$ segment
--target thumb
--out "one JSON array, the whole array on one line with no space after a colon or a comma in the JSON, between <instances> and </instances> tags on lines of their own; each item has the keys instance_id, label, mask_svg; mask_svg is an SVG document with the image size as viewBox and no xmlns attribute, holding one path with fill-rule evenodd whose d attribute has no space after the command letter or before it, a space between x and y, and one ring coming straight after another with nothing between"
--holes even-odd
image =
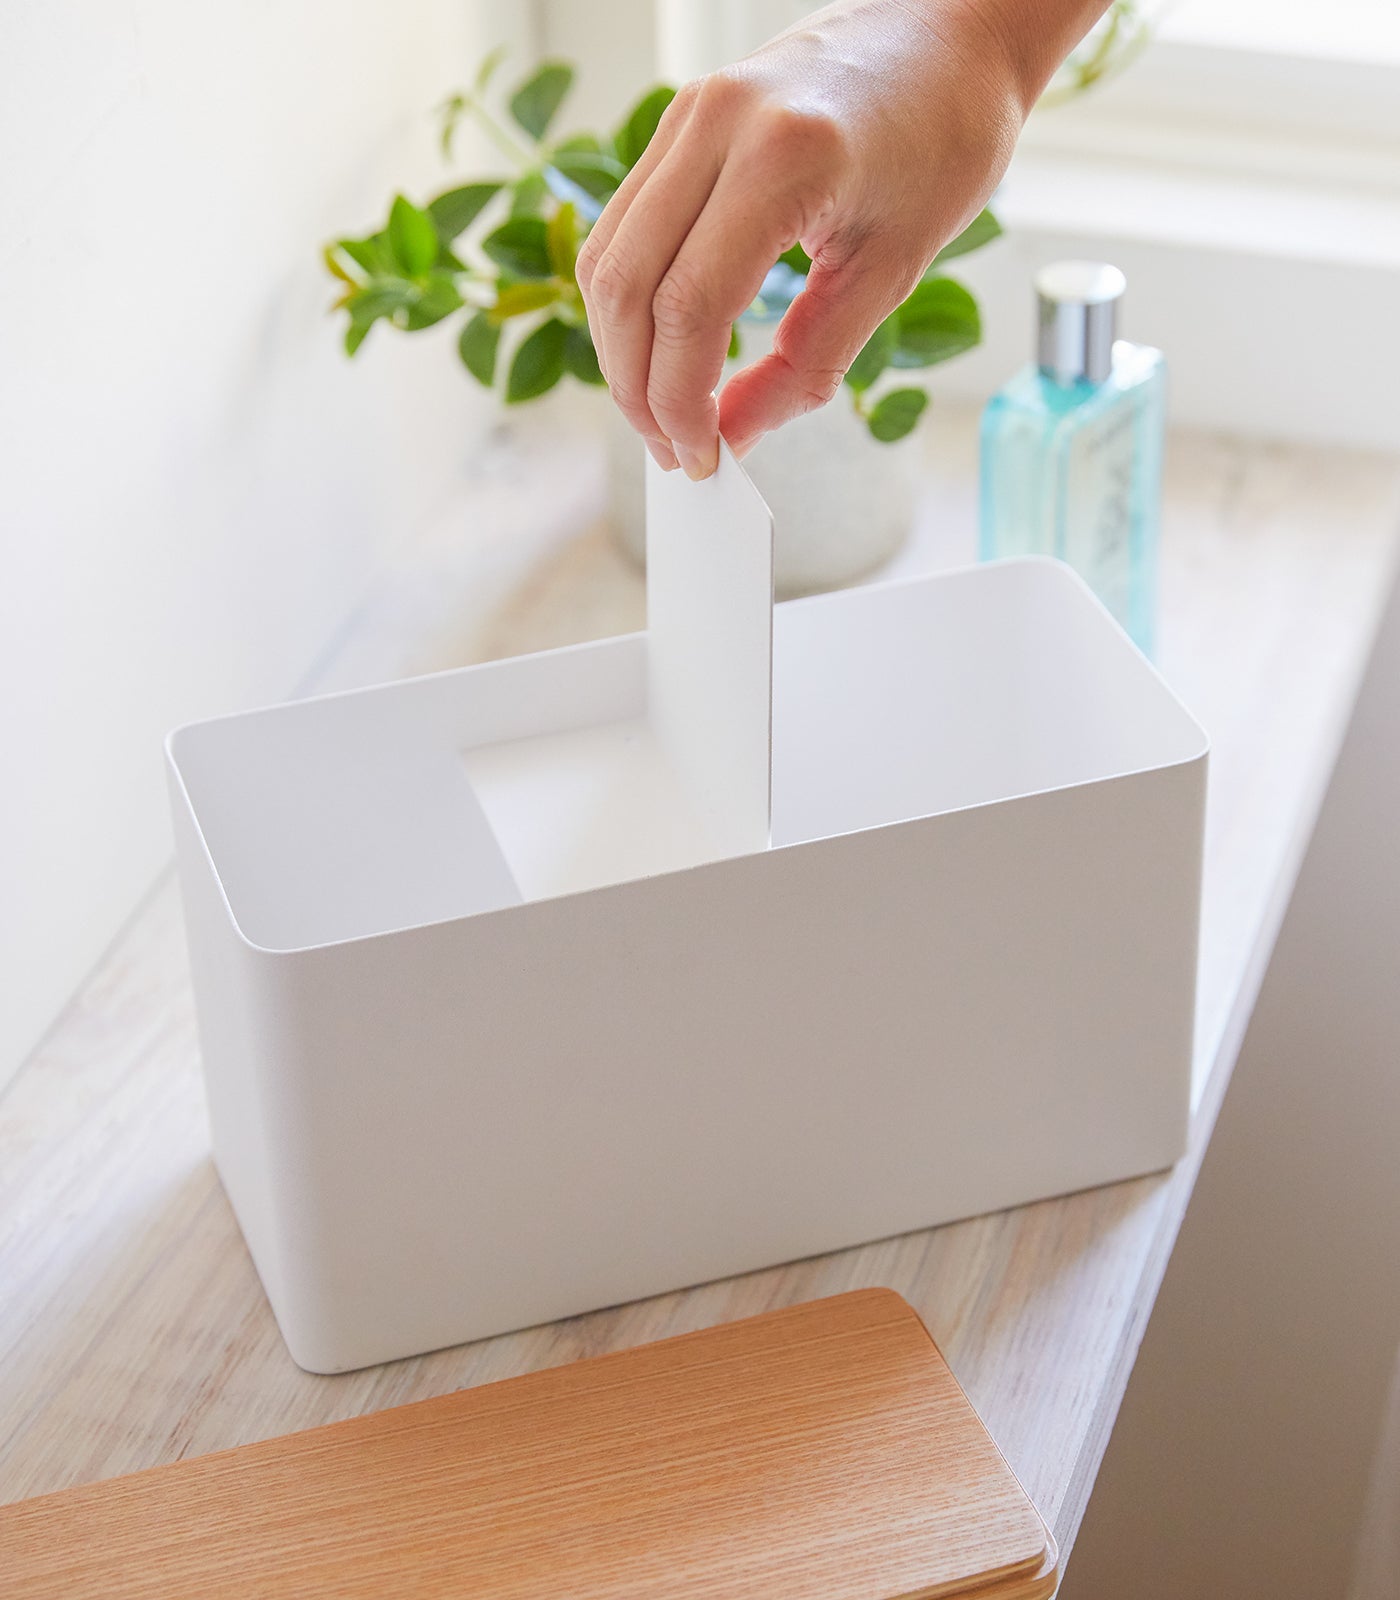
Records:
<instances>
[{"instance_id":1,"label":"thumb","mask_svg":"<svg viewBox=\"0 0 1400 1600\"><path fill-rule=\"evenodd\" d=\"M805 289L794 299L778 327L771 352L734 375L724 387L719 400L720 431L736 455L742 457L767 433L792 419L827 403L837 392L845 374L877 326L901 302L918 276L915 271L909 284L886 263L882 265L854 256L838 266L824 267L819 260L810 268Z\"/></svg>"}]
</instances>

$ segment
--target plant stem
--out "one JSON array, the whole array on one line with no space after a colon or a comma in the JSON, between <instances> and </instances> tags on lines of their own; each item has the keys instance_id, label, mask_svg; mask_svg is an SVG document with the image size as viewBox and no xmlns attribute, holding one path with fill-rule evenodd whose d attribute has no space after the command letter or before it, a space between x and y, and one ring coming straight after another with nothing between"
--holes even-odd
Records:
<instances>
[{"instance_id":1,"label":"plant stem","mask_svg":"<svg viewBox=\"0 0 1400 1600\"><path fill-rule=\"evenodd\" d=\"M518 171L525 172L537 164L539 151L528 152L523 145L519 144L489 112L474 94L466 97L466 107L472 114L482 129L505 157L516 165Z\"/></svg>"}]
</instances>

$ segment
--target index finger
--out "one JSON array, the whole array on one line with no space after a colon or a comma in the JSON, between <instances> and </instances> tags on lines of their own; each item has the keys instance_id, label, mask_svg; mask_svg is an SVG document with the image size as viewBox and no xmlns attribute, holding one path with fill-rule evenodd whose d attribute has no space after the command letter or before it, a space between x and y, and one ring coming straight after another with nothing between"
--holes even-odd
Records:
<instances>
[{"instance_id":1,"label":"index finger","mask_svg":"<svg viewBox=\"0 0 1400 1600\"><path fill-rule=\"evenodd\" d=\"M682 459L695 461L703 476L714 471L718 463L718 408L715 394L735 322L752 303L779 254L799 235L802 221L791 201L785 203L755 184L746 164L729 156L706 203L657 288L652 305L654 332L647 391L648 407Z\"/></svg>"},{"instance_id":2,"label":"index finger","mask_svg":"<svg viewBox=\"0 0 1400 1600\"><path fill-rule=\"evenodd\" d=\"M687 84L677 93L664 113L644 151L607 202L579 251L576 271L595 348L602 357L601 331L592 303L592 279L597 268L638 194L649 181L677 139L694 103L697 86Z\"/></svg>"}]
</instances>

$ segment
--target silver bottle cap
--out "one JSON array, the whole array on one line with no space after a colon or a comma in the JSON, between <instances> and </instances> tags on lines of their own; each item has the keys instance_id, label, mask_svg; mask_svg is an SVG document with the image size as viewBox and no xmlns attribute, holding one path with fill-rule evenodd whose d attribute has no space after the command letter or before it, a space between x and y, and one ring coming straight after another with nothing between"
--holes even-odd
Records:
<instances>
[{"instance_id":1,"label":"silver bottle cap","mask_svg":"<svg viewBox=\"0 0 1400 1600\"><path fill-rule=\"evenodd\" d=\"M1127 286L1123 272L1107 263L1067 259L1045 266L1034 278L1038 301L1037 361L1042 372L1065 386L1082 379L1095 383L1106 381L1112 370L1112 348L1116 336L1117 306Z\"/></svg>"}]
</instances>

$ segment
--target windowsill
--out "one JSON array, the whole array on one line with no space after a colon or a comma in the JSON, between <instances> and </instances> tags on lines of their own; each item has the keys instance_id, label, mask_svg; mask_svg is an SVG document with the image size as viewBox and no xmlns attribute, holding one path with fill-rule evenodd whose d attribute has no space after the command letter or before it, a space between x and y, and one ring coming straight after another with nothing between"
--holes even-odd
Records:
<instances>
[{"instance_id":1,"label":"windowsill","mask_svg":"<svg viewBox=\"0 0 1400 1600\"><path fill-rule=\"evenodd\" d=\"M1400 64L1400 12L1391 0L1352 0L1328 6L1280 6L1276 0L1189 0L1164 14L1158 30L1164 40L1239 51L1285 54L1305 59L1356 64Z\"/></svg>"},{"instance_id":2,"label":"windowsill","mask_svg":"<svg viewBox=\"0 0 1400 1600\"><path fill-rule=\"evenodd\" d=\"M1139 241L1162 241L1183 246L1285 257L1300 261L1400 270L1400 202L1393 196L1356 186L1304 182L1194 164L1114 140L1112 155L1099 147L1073 148L1028 138L1014 161L995 205L1007 228L1111 235Z\"/></svg>"}]
</instances>

